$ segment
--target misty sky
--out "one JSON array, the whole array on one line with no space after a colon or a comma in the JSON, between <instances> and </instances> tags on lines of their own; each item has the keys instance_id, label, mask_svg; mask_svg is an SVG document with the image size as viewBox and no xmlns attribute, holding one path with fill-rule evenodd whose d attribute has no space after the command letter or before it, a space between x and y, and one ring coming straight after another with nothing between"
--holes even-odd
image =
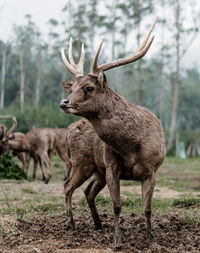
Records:
<instances>
[{"instance_id":1,"label":"misty sky","mask_svg":"<svg viewBox=\"0 0 200 253\"><path fill-rule=\"evenodd\" d=\"M27 14L31 14L34 22L40 27L42 34L48 34L48 27L47 23L50 18L54 18L58 20L61 19L62 14L61 10L66 2L65 0L0 0L0 28L1 26L0 33L0 39L4 40L8 40L12 39L12 30L13 24L20 25L24 23L24 16ZM183 66L187 68L193 67L196 63L200 71L200 35L196 39L183 59ZM156 39L159 40L159 32L158 34ZM155 46L154 48L153 52L155 50Z\"/></svg>"}]
</instances>

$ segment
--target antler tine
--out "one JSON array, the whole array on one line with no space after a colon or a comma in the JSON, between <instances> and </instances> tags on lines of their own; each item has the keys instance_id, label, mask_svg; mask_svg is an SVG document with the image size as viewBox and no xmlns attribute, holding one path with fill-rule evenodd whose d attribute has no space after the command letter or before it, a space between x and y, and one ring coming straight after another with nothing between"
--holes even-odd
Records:
<instances>
[{"instance_id":1,"label":"antler tine","mask_svg":"<svg viewBox=\"0 0 200 253\"><path fill-rule=\"evenodd\" d=\"M72 37L70 37L70 42L68 56L69 54L69 60L72 65L75 65L75 62L73 58L72 51Z\"/></svg>"},{"instance_id":2,"label":"antler tine","mask_svg":"<svg viewBox=\"0 0 200 253\"><path fill-rule=\"evenodd\" d=\"M104 40L102 40L102 42L100 44L96 54L93 61L92 68L92 73L94 74L99 71L97 70L99 69L97 65L98 57L102 47Z\"/></svg>"},{"instance_id":3,"label":"antler tine","mask_svg":"<svg viewBox=\"0 0 200 253\"><path fill-rule=\"evenodd\" d=\"M67 69L74 75L76 75L75 69L71 66L66 57L64 52L64 48L62 48L61 51L61 56L64 63Z\"/></svg>"},{"instance_id":4,"label":"antler tine","mask_svg":"<svg viewBox=\"0 0 200 253\"><path fill-rule=\"evenodd\" d=\"M85 56L84 49L84 44L82 44L81 54L80 59L78 64L75 64L75 62L73 58L72 51L72 38L70 38L69 53L69 61L67 59L65 55L64 50L62 47L61 52L62 59L66 67L75 77L82 76L83 74L83 68ZM70 63L68 62L70 61Z\"/></svg>"},{"instance_id":5,"label":"antler tine","mask_svg":"<svg viewBox=\"0 0 200 253\"><path fill-rule=\"evenodd\" d=\"M138 51L141 51L146 45L148 41L152 31L153 30L158 19L158 18L157 16L154 22L149 30L149 31L142 44L138 49Z\"/></svg>"},{"instance_id":6,"label":"antler tine","mask_svg":"<svg viewBox=\"0 0 200 253\"><path fill-rule=\"evenodd\" d=\"M104 71L117 67L131 63L136 61L140 59L146 54L150 47L153 41L154 37L154 35L148 43L149 38L157 20L157 18L156 18L146 37L144 41L137 51L137 52L132 55L132 56L121 59L105 64L103 64L99 66L97 66L97 62L98 56L101 48L101 44L100 46L95 57L94 62L92 68L92 73L94 74L100 71Z\"/></svg>"},{"instance_id":7,"label":"antler tine","mask_svg":"<svg viewBox=\"0 0 200 253\"><path fill-rule=\"evenodd\" d=\"M84 42L81 47L81 54L80 59L78 63L79 66L82 67L83 70L83 68L85 57Z\"/></svg>"}]
</instances>

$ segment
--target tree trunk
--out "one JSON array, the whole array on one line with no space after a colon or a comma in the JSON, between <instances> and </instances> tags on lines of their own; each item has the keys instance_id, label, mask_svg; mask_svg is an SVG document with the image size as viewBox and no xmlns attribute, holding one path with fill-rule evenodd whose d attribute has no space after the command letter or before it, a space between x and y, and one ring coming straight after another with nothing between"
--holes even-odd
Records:
<instances>
[{"instance_id":1,"label":"tree trunk","mask_svg":"<svg viewBox=\"0 0 200 253\"><path fill-rule=\"evenodd\" d=\"M39 105L40 98L40 94L41 78L41 50L40 48L38 53L37 60L37 73L36 88L35 101L37 108Z\"/></svg>"},{"instance_id":2,"label":"tree trunk","mask_svg":"<svg viewBox=\"0 0 200 253\"><path fill-rule=\"evenodd\" d=\"M175 77L173 83L174 86L173 93L172 109L171 114L171 122L169 132L169 136L167 148L169 150L172 148L177 124L177 112L179 96L179 87L180 63L180 29L179 25L180 11L180 5L179 0L176 0L176 25L175 23L176 29L176 70Z\"/></svg>"},{"instance_id":3,"label":"tree trunk","mask_svg":"<svg viewBox=\"0 0 200 253\"><path fill-rule=\"evenodd\" d=\"M23 60L23 54L21 51L20 56L20 108L23 112L24 106L24 95L25 79L24 65Z\"/></svg>"},{"instance_id":4,"label":"tree trunk","mask_svg":"<svg viewBox=\"0 0 200 253\"><path fill-rule=\"evenodd\" d=\"M113 0L112 3L112 11L113 15L111 17L111 21L113 24L112 30L111 33L111 39L112 43L111 54L112 60L115 60L115 45L116 29L115 25L116 15L116 7L118 3L118 0ZM117 83L116 80L115 75L116 77L116 72L114 68L112 71L111 82L111 84L116 91L118 91Z\"/></svg>"},{"instance_id":5,"label":"tree trunk","mask_svg":"<svg viewBox=\"0 0 200 253\"><path fill-rule=\"evenodd\" d=\"M160 69L160 79L159 96L159 101L158 116L162 124L163 122L163 84L164 76L163 78L164 72L164 50L165 34L165 24L163 21L162 25L161 36L161 48L162 48L161 52ZM165 0L163 0L162 3L163 14L163 18L165 18Z\"/></svg>"},{"instance_id":6,"label":"tree trunk","mask_svg":"<svg viewBox=\"0 0 200 253\"><path fill-rule=\"evenodd\" d=\"M6 47L6 43L3 48L2 57L2 64L1 79L1 93L0 106L2 110L4 107L4 103L5 87L5 81L6 65L6 52L7 48Z\"/></svg>"},{"instance_id":7,"label":"tree trunk","mask_svg":"<svg viewBox=\"0 0 200 253\"><path fill-rule=\"evenodd\" d=\"M136 92L137 96L136 99L137 105L142 105L143 101L142 96L143 98L142 89L143 91L142 83L142 79L141 75L142 63L140 59L137 64L138 65L137 70L137 94ZM140 25L141 23L141 19L142 3L141 4L140 0L138 0L138 11L137 16L138 20L137 21L137 41L138 47L140 46L141 34L141 29Z\"/></svg>"}]
</instances>

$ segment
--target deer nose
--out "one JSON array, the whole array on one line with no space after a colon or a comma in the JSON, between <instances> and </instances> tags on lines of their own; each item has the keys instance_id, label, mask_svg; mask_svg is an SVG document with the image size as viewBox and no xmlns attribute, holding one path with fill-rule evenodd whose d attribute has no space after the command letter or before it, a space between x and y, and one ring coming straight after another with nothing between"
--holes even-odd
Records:
<instances>
[{"instance_id":1,"label":"deer nose","mask_svg":"<svg viewBox=\"0 0 200 253\"><path fill-rule=\"evenodd\" d=\"M62 100L61 100L60 104L60 108L63 109L67 107L68 107L69 103L69 99L64 99Z\"/></svg>"}]
</instances>

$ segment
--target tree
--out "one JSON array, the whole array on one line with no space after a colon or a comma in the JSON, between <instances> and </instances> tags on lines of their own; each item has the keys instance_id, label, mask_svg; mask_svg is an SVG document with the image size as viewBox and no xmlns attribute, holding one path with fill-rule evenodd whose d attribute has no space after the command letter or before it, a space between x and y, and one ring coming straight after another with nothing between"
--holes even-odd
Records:
<instances>
[{"instance_id":1,"label":"tree","mask_svg":"<svg viewBox=\"0 0 200 253\"><path fill-rule=\"evenodd\" d=\"M180 70L181 60L194 40L197 34L198 30L196 21L197 17L192 10L192 19L193 23L192 23L191 27L187 28L184 27L185 14L184 13L184 6L183 1L180 5L180 0L176 0L172 2L171 3L174 9L175 29L174 33L175 33L174 39L175 43L175 55L176 59L175 70L174 75L172 81L173 87L172 102L171 117L171 121L169 131L169 137L167 145L167 149L170 150L172 147L175 134L177 126L177 114L179 99L180 74ZM188 42L184 36L186 32L188 38L188 34L191 36ZM195 5L192 5L190 2L190 7ZM189 8L188 4L186 7ZM190 35L192 34L193 36Z\"/></svg>"}]
</instances>

